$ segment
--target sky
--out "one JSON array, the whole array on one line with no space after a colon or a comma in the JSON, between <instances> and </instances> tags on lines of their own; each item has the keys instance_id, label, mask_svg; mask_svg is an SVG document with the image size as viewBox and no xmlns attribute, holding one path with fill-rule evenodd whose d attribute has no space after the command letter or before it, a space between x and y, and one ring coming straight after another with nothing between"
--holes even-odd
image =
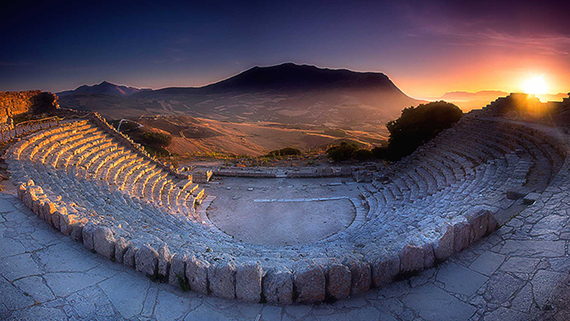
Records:
<instances>
[{"instance_id":1,"label":"sky","mask_svg":"<svg viewBox=\"0 0 570 321\"><path fill-rule=\"evenodd\" d=\"M288 62L354 70L384 72L405 93L415 98L436 97L452 91L502 90L509 92L521 91L526 79L542 76L550 93L570 92L570 6L562 2L536 1L446 1L335 1L185 1L181 2L163 1L110 2L102 1L46 1L40 2L3 0L0 12L0 91L39 89L56 92L106 81L137 87L154 89L175 86L200 86L229 77L254 66L265 66Z\"/></svg>"}]
</instances>

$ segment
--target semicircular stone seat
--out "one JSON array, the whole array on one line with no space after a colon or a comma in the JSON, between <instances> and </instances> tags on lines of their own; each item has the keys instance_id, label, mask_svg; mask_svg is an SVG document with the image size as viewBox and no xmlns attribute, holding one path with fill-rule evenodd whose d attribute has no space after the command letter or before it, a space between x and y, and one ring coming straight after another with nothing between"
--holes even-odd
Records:
<instances>
[{"instance_id":1,"label":"semicircular stone seat","mask_svg":"<svg viewBox=\"0 0 570 321\"><path fill-rule=\"evenodd\" d=\"M151 277L188 287L200 293L255 302L265 301L276 304L305 303L344 298L384 284L398 276L428 268L452 255L497 228L497 217L511 192L522 194L544 189L563 164L566 156L562 141L539 128L495 118L466 117L451 129L445 131L388 170L376 173L372 182L359 185L366 207L347 228L313 243L281 246L252 244L239 241L218 229L209 221L205 211L216 195L206 195L203 188L192 179L172 170L141 152L104 122L96 119L63 121L59 127L43 130L23 138L8 148L5 157L12 179L20 184L18 193L23 202L53 227L83 243L85 247ZM350 200L358 208L360 200Z\"/></svg>"}]
</instances>

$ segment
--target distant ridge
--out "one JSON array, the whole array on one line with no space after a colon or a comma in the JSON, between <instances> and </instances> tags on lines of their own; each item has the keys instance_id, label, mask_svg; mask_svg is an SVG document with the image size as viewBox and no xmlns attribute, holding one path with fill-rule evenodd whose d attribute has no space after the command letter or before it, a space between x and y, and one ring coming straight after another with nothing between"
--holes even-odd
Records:
<instances>
[{"instance_id":1,"label":"distant ridge","mask_svg":"<svg viewBox=\"0 0 570 321\"><path fill-rule=\"evenodd\" d=\"M440 99L452 101L459 100L478 100L495 99L498 97L507 96L509 93L503 91L495 90L486 90L484 91L472 92L460 91L448 92L443 95Z\"/></svg>"},{"instance_id":2,"label":"distant ridge","mask_svg":"<svg viewBox=\"0 0 570 321\"><path fill-rule=\"evenodd\" d=\"M291 62L278 65L265 67L256 66L224 80L201 87L170 87L152 91L147 91L135 94L134 97L141 98L149 98L154 96L208 93L244 92L274 91L288 93L304 91L327 90L379 90L396 94L411 99L399 90L385 74L374 72L357 72L344 69L333 69L321 68L310 65L298 65Z\"/></svg>"},{"instance_id":3,"label":"distant ridge","mask_svg":"<svg viewBox=\"0 0 570 321\"><path fill-rule=\"evenodd\" d=\"M403 108L417 105L421 102L404 94L385 74L377 72L357 72L344 69L329 69L308 65L298 65L291 62L278 65L263 67L256 66L231 77L202 87L172 87L155 90L141 90L137 88L116 85L106 82L93 86L83 86L62 95L60 105L73 109L98 111L109 117L123 117L127 114L133 116L145 114L182 115L228 121L243 122L274 122L278 123L323 125L331 127L347 126L357 126L361 124L381 125L398 116Z\"/></svg>"},{"instance_id":4,"label":"distant ridge","mask_svg":"<svg viewBox=\"0 0 570 321\"><path fill-rule=\"evenodd\" d=\"M91 86L83 85L73 90L62 91L56 94L60 97L75 94L102 94L127 97L133 95L133 98L148 98L158 95L171 95L230 92L235 91L264 91L268 90L285 92L344 89L349 90L380 90L401 95L413 101L413 99L405 95L385 74L376 72L357 72L344 69L335 69L321 68L311 65L299 65L292 63L284 63L279 65L264 67L255 66L234 76L209 85L198 87L168 87L156 90L117 85L106 81Z\"/></svg>"},{"instance_id":5,"label":"distant ridge","mask_svg":"<svg viewBox=\"0 0 570 321\"><path fill-rule=\"evenodd\" d=\"M141 89L122 85L118 85L105 81L98 84L90 86L88 85L83 85L79 87L74 90L70 90L57 93L57 95L61 97L73 94L100 94L118 96L129 96L133 94L138 92L150 90L151 89Z\"/></svg>"}]
</instances>

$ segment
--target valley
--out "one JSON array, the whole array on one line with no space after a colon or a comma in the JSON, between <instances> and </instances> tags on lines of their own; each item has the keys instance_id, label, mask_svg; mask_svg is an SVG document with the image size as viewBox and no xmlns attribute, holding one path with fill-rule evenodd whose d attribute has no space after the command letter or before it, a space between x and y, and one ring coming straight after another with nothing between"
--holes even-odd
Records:
<instances>
[{"instance_id":1,"label":"valley","mask_svg":"<svg viewBox=\"0 0 570 321\"><path fill-rule=\"evenodd\" d=\"M270 151L286 147L294 147L306 152L316 150L323 150L329 145L337 143L342 140L347 140L369 148L383 144L388 137L388 133L385 127L370 125L357 128L347 128L343 130L331 130L326 126L306 125L288 125L268 122L238 123L186 116L145 116L132 119L146 127L147 130L154 130L167 133L172 136L172 142L167 149L172 153L178 155L182 158L197 156L221 156L238 155L261 156L266 154ZM128 135L129 131L123 132Z\"/></svg>"}]
</instances>

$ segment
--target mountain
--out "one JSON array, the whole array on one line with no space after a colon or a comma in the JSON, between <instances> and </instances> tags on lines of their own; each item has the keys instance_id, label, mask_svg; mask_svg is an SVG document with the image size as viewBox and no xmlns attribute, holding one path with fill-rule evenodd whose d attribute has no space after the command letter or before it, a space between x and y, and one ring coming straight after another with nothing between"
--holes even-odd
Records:
<instances>
[{"instance_id":1,"label":"mountain","mask_svg":"<svg viewBox=\"0 0 570 321\"><path fill-rule=\"evenodd\" d=\"M192 87L187 88L174 87L140 93L135 97L152 97L165 94L174 95L203 93L246 92L273 91L287 93L321 90L355 89L360 90L382 90L400 94L406 97L390 80L387 76L381 73L367 72L356 72L343 69L334 70L308 65L298 65L291 63L285 63L280 65L265 67L254 67L227 79L200 88Z\"/></svg>"},{"instance_id":2,"label":"mountain","mask_svg":"<svg viewBox=\"0 0 570 321\"><path fill-rule=\"evenodd\" d=\"M227 79L202 87L177 87L140 91L114 98L93 93L85 94L77 90L72 94L61 97L60 104L65 107L87 110L96 110L111 118L123 117L126 113L130 115L143 114L182 115L237 122L272 122L292 124L300 123L336 127L357 126L364 123L373 124L383 124L399 115L403 108L421 103L405 95L385 74L372 72L356 72L343 69L339 70L320 68L314 66L286 63L280 65L265 67L254 67Z\"/></svg>"},{"instance_id":3,"label":"mountain","mask_svg":"<svg viewBox=\"0 0 570 321\"><path fill-rule=\"evenodd\" d=\"M489 91L468 92L462 91L448 92L443 95L440 99L448 101L459 101L480 100L485 100L490 99L491 101L496 99L497 97L501 97L509 95L509 93L501 91L487 90Z\"/></svg>"},{"instance_id":4,"label":"mountain","mask_svg":"<svg viewBox=\"0 0 570 321\"><path fill-rule=\"evenodd\" d=\"M123 96L129 96L135 93L142 92L150 89L142 89L120 85L118 85L105 81L98 84L90 86L86 85L82 85L74 90L70 90L58 93L56 94L61 97L74 94L97 94L102 95Z\"/></svg>"}]
</instances>

